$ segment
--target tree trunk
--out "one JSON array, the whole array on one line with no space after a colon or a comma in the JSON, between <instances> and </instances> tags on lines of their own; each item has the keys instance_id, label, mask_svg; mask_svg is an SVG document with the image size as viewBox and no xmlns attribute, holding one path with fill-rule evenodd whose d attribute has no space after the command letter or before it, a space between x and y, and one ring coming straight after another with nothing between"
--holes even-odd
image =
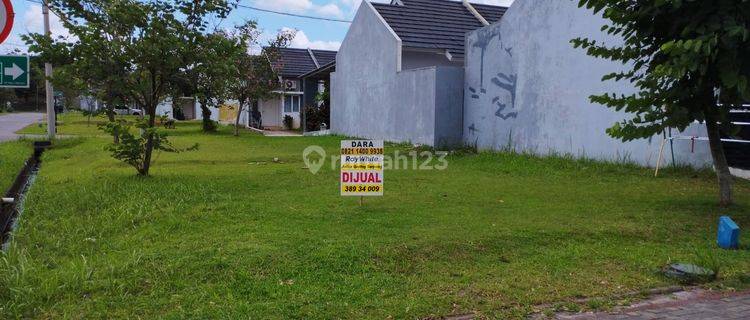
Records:
<instances>
[{"instance_id":1,"label":"tree trunk","mask_svg":"<svg viewBox=\"0 0 750 320\"><path fill-rule=\"evenodd\" d=\"M243 110L242 103L237 104L239 105L237 114L235 122L235 129L234 136L239 136L239 124L242 111Z\"/></svg>"},{"instance_id":2,"label":"tree trunk","mask_svg":"<svg viewBox=\"0 0 750 320\"><path fill-rule=\"evenodd\" d=\"M204 132L210 132L215 131L215 127L212 122L211 117L211 110L207 107L207 103L206 99L202 99L204 100L200 101L201 105L202 121L202 128Z\"/></svg>"},{"instance_id":3,"label":"tree trunk","mask_svg":"<svg viewBox=\"0 0 750 320\"><path fill-rule=\"evenodd\" d=\"M115 116L114 106L110 104L107 108L106 112L110 123L114 123L116 121ZM119 144L119 130L115 127L113 134L113 143L115 144Z\"/></svg>"},{"instance_id":4,"label":"tree trunk","mask_svg":"<svg viewBox=\"0 0 750 320\"><path fill-rule=\"evenodd\" d=\"M150 133L148 133L145 146L144 147L144 157L142 166L139 170L139 175L144 176L148 176L149 174L153 149L153 135ZM148 128L154 128L155 124L155 119L156 105L148 106L148 117L149 115L148 124Z\"/></svg>"},{"instance_id":5,"label":"tree trunk","mask_svg":"<svg viewBox=\"0 0 750 320\"><path fill-rule=\"evenodd\" d=\"M732 190L733 178L730 172L723 146L721 139L720 129L716 117L712 114L707 114L706 119L706 123L710 148L719 184L720 206L725 207L729 206L733 203Z\"/></svg>"}]
</instances>

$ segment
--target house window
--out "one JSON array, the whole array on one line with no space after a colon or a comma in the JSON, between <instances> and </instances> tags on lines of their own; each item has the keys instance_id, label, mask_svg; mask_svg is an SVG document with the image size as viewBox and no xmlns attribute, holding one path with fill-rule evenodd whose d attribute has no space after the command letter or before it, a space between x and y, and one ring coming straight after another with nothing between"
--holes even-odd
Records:
<instances>
[{"instance_id":1,"label":"house window","mask_svg":"<svg viewBox=\"0 0 750 320\"><path fill-rule=\"evenodd\" d=\"M301 96L297 95L287 95L286 97L285 95L284 108L284 112L288 113L295 112L299 112L300 110L300 106Z\"/></svg>"}]
</instances>

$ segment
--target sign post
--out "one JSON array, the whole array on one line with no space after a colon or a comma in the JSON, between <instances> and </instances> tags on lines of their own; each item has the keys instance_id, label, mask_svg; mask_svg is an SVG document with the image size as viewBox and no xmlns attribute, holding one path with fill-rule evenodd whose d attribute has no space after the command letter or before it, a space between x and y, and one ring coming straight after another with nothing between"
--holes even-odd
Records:
<instances>
[{"instance_id":1,"label":"sign post","mask_svg":"<svg viewBox=\"0 0 750 320\"><path fill-rule=\"evenodd\" d=\"M46 61L44 65L45 69L45 75L46 79L45 81L46 95L47 117L47 129L48 137L50 141L54 140L56 133L56 112L54 106L54 99L53 94L54 90L50 79L53 73L52 64ZM44 31L46 36L52 41L52 37L50 29L49 8L47 0L43 0L42 10L44 21Z\"/></svg>"},{"instance_id":2,"label":"sign post","mask_svg":"<svg viewBox=\"0 0 750 320\"><path fill-rule=\"evenodd\" d=\"M0 78L0 88L29 88L30 83L29 62L29 56L16 56L2 55L0 58L0 72L2 75Z\"/></svg>"},{"instance_id":3,"label":"sign post","mask_svg":"<svg viewBox=\"0 0 750 320\"><path fill-rule=\"evenodd\" d=\"M341 196L360 196L360 205L362 205L364 197L369 196L383 196L384 188L383 170L384 158L384 144L382 140L375 141L369 140L346 140L341 142Z\"/></svg>"}]
</instances>

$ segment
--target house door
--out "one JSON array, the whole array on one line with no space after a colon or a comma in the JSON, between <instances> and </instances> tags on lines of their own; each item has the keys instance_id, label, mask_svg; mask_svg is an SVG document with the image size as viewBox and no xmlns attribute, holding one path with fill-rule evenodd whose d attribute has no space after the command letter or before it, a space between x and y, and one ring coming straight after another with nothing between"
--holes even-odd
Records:
<instances>
[{"instance_id":1,"label":"house door","mask_svg":"<svg viewBox=\"0 0 750 320\"><path fill-rule=\"evenodd\" d=\"M281 118L282 110L281 99L272 99L270 100L265 100L260 102L260 108L262 124L263 128L282 128L282 123Z\"/></svg>"}]
</instances>

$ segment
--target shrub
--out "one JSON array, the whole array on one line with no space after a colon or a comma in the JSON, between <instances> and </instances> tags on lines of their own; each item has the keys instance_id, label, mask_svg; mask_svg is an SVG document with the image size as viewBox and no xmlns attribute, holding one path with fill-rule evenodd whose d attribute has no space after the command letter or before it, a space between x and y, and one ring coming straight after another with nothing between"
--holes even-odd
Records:
<instances>
[{"instance_id":1,"label":"shrub","mask_svg":"<svg viewBox=\"0 0 750 320\"><path fill-rule=\"evenodd\" d=\"M0 104L0 113L7 112L9 113L14 112L14 108L12 107L11 103L6 103L8 104Z\"/></svg>"},{"instance_id":2,"label":"shrub","mask_svg":"<svg viewBox=\"0 0 750 320\"><path fill-rule=\"evenodd\" d=\"M173 110L173 117L177 120L185 120L185 116L182 108L180 107L174 107Z\"/></svg>"},{"instance_id":3,"label":"shrub","mask_svg":"<svg viewBox=\"0 0 750 320\"><path fill-rule=\"evenodd\" d=\"M205 132L216 132L218 128L218 122L214 121L209 118L202 118L202 130Z\"/></svg>"},{"instance_id":4,"label":"shrub","mask_svg":"<svg viewBox=\"0 0 750 320\"><path fill-rule=\"evenodd\" d=\"M181 149L174 147L167 138L166 134L158 131L156 127L150 127L145 120L139 119L136 123L136 127L141 134L135 135L131 132L132 126L124 120L119 120L114 122L110 122L100 125L100 129L114 136L117 143L107 146L107 150L111 152L112 157L128 164L135 168L140 175L148 175L150 163L150 159L146 159L146 146L150 137L154 150L176 153L187 151L197 150L198 144L185 149Z\"/></svg>"},{"instance_id":5,"label":"shrub","mask_svg":"<svg viewBox=\"0 0 750 320\"><path fill-rule=\"evenodd\" d=\"M327 104L322 104L321 106L313 105L305 107L305 115L306 131L316 131L321 130L321 125L325 123L328 128L330 128L330 109Z\"/></svg>"},{"instance_id":6,"label":"shrub","mask_svg":"<svg viewBox=\"0 0 750 320\"><path fill-rule=\"evenodd\" d=\"M290 130L294 128L294 121L293 117L289 115L285 115L283 121L283 123L286 129Z\"/></svg>"}]
</instances>

